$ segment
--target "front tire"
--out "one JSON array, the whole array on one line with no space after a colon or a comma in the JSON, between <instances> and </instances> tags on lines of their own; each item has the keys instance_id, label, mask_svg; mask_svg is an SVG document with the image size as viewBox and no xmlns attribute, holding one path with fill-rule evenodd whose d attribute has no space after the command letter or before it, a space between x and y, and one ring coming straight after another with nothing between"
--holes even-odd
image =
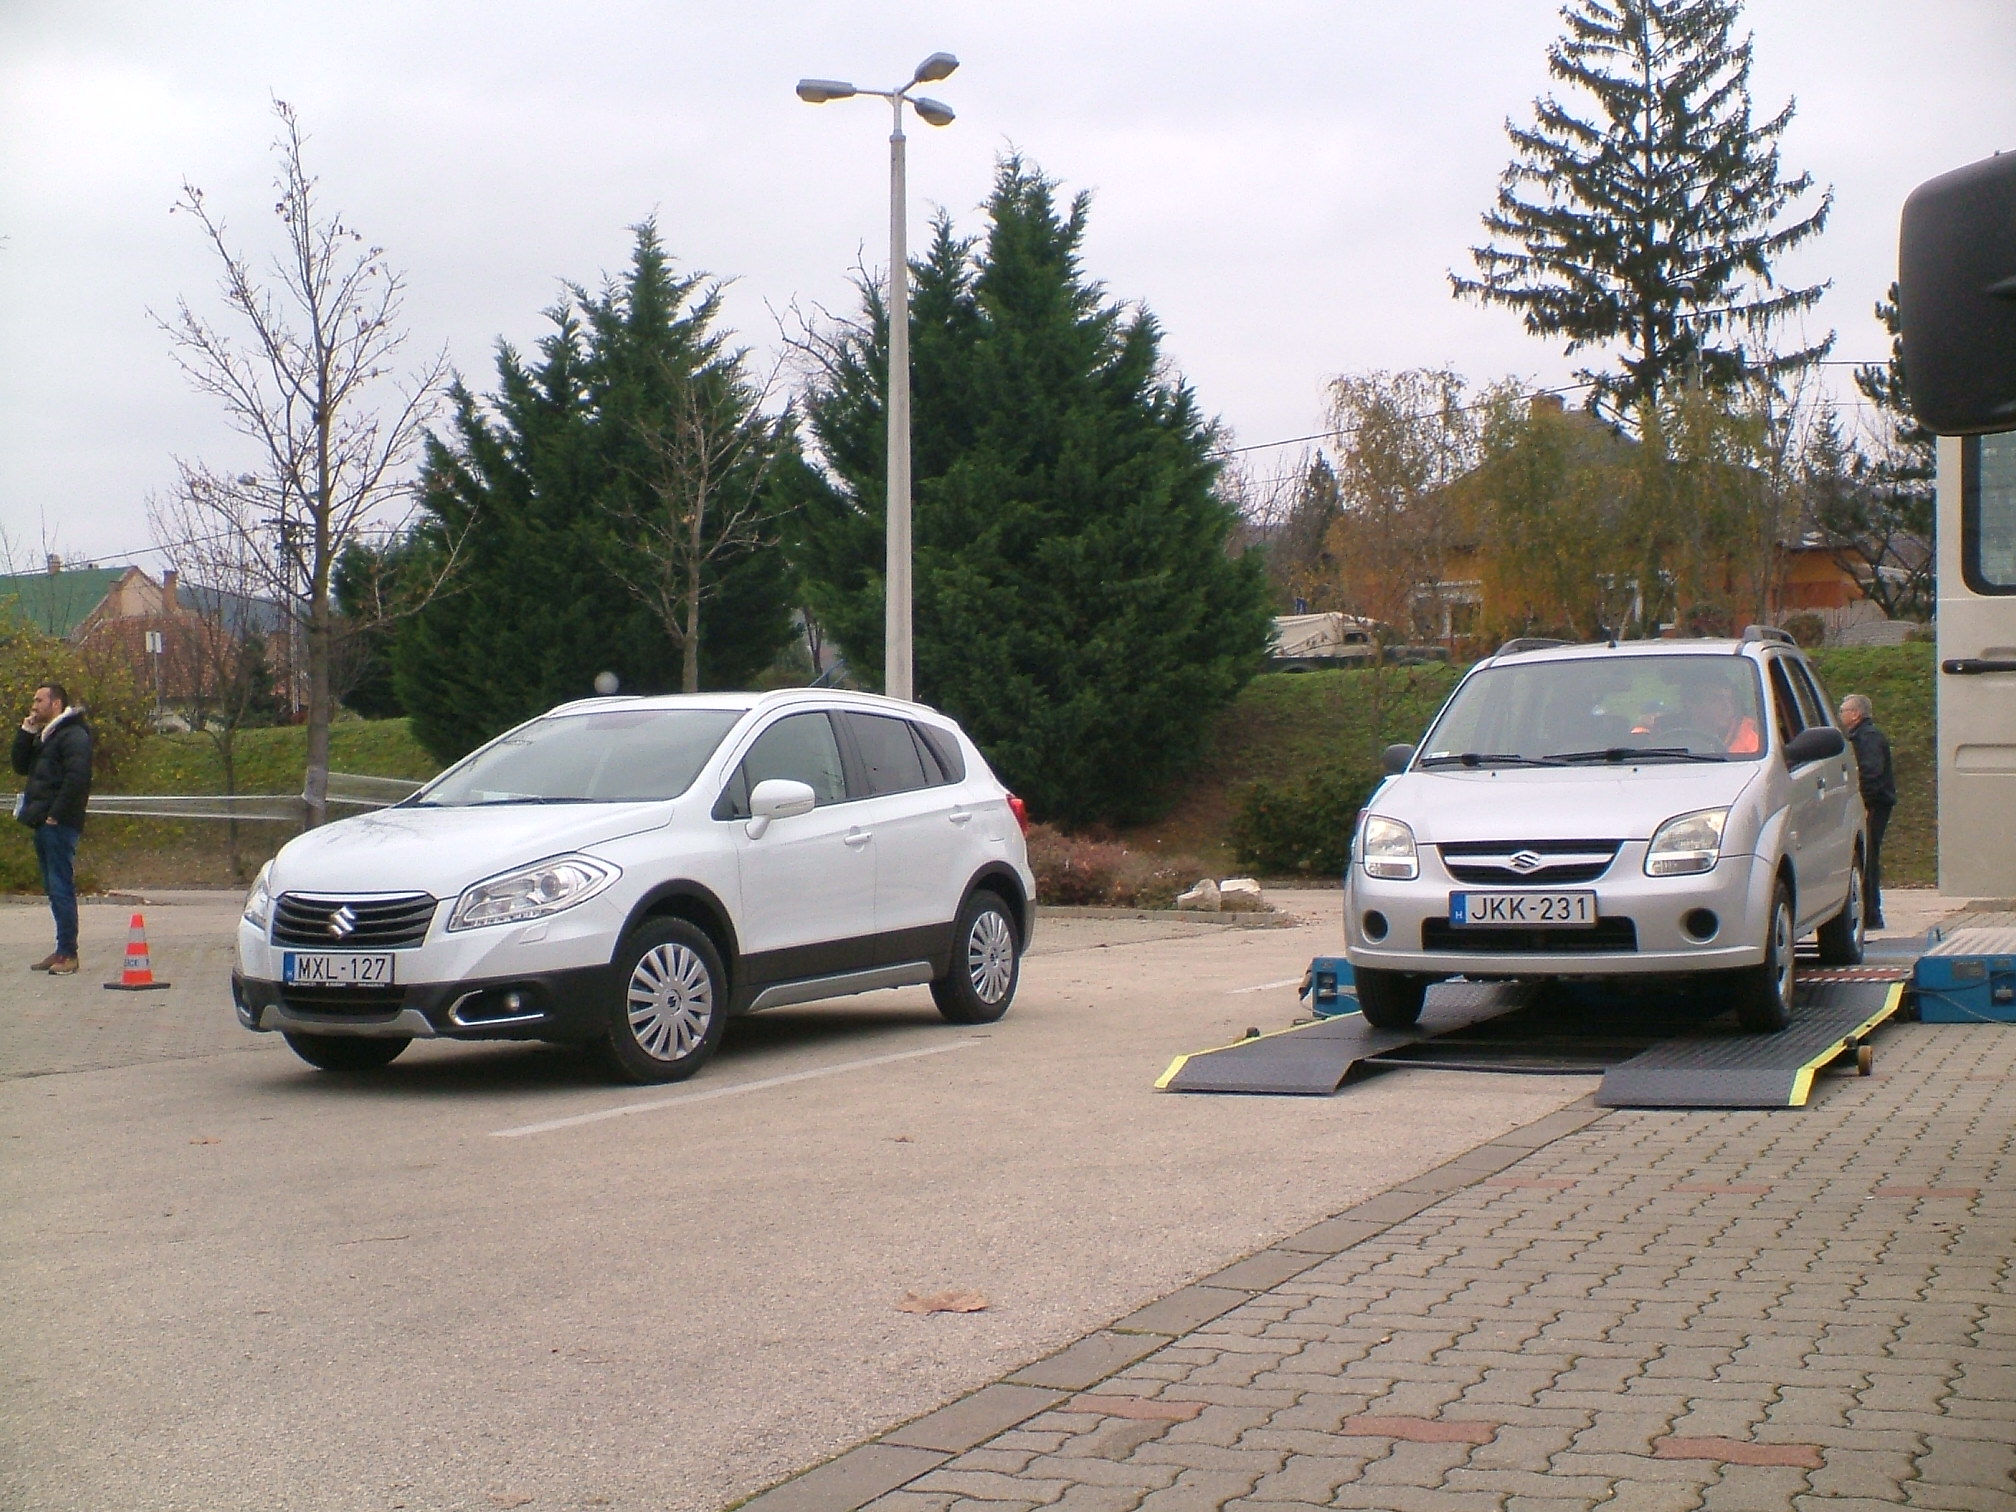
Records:
<instances>
[{"instance_id":1,"label":"front tire","mask_svg":"<svg viewBox=\"0 0 2016 1512\"><path fill-rule=\"evenodd\" d=\"M1791 894L1782 880L1775 888L1765 939L1766 956L1761 965L1736 973L1735 1013L1741 1028L1752 1033L1775 1033L1786 1028L1792 1018L1795 928Z\"/></svg>"},{"instance_id":2,"label":"front tire","mask_svg":"<svg viewBox=\"0 0 2016 1512\"><path fill-rule=\"evenodd\" d=\"M289 1032L283 1034L286 1044L304 1061L320 1070L335 1072L360 1072L380 1069L389 1064L405 1051L411 1041L409 1037L370 1037L321 1035Z\"/></svg>"},{"instance_id":3,"label":"front tire","mask_svg":"<svg viewBox=\"0 0 2016 1512\"><path fill-rule=\"evenodd\" d=\"M955 922L954 953L950 969L931 983L932 996L943 1018L955 1024L978 1024L998 1021L1008 1010L1019 983L1020 934L1007 903L993 891L976 891L968 897Z\"/></svg>"},{"instance_id":4,"label":"front tire","mask_svg":"<svg viewBox=\"0 0 2016 1512\"><path fill-rule=\"evenodd\" d=\"M1362 1016L1372 1026L1383 1029L1405 1029L1415 1025L1422 1011L1428 983L1426 978L1407 973L1361 968L1354 970L1354 985Z\"/></svg>"},{"instance_id":5,"label":"front tire","mask_svg":"<svg viewBox=\"0 0 2016 1512\"><path fill-rule=\"evenodd\" d=\"M1858 850L1854 858L1847 895L1840 912L1820 927L1817 938L1820 962L1828 966L1858 966L1864 961L1866 926L1864 859Z\"/></svg>"},{"instance_id":6,"label":"front tire","mask_svg":"<svg viewBox=\"0 0 2016 1512\"><path fill-rule=\"evenodd\" d=\"M726 974L714 944L704 932L684 920L659 918L644 921L626 937L614 961L615 982L609 999L607 1036L601 1047L611 1068L626 1080L641 1084L671 1083L694 1075L715 1052L724 1033L728 1007Z\"/></svg>"}]
</instances>

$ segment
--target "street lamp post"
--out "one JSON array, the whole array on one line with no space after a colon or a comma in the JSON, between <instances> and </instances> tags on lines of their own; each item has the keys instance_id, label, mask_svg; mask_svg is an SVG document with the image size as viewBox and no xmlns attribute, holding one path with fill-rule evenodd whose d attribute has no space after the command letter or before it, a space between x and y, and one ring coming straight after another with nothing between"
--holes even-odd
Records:
<instances>
[{"instance_id":1,"label":"street lamp post","mask_svg":"<svg viewBox=\"0 0 2016 1512\"><path fill-rule=\"evenodd\" d=\"M907 254L905 231L907 204L903 107L907 102L927 124L943 127L954 119L954 112L942 103L909 93L917 85L947 78L959 67L957 58L941 51L920 62L908 83L891 90L864 89L836 80L802 79L795 92L808 103L820 104L864 94L886 99L891 103L890 184L889 371L887 381L887 493L886 518L885 694L908 701L913 697L910 389Z\"/></svg>"}]
</instances>

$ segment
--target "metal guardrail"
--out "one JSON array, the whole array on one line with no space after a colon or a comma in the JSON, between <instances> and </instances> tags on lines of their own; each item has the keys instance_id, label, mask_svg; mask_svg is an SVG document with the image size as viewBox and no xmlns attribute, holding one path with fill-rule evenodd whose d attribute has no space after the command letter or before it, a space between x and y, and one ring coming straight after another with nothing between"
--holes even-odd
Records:
<instances>
[{"instance_id":1,"label":"metal guardrail","mask_svg":"<svg viewBox=\"0 0 2016 1512\"><path fill-rule=\"evenodd\" d=\"M86 806L89 814L128 817L154 817L183 820L230 820L302 824L306 815L305 799L299 794L171 795L92 794ZM361 811L389 806L416 792L422 783L400 779L331 772L328 779L327 803L333 808Z\"/></svg>"}]
</instances>

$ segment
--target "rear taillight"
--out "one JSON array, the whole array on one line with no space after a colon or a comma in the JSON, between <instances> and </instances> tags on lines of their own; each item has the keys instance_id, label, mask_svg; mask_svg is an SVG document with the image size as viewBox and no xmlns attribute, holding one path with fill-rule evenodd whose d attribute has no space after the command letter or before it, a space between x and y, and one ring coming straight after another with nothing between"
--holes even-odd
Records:
<instances>
[{"instance_id":1,"label":"rear taillight","mask_svg":"<svg viewBox=\"0 0 2016 1512\"><path fill-rule=\"evenodd\" d=\"M1022 833L1026 838L1030 823L1026 803L1016 795L1008 793L1006 801Z\"/></svg>"}]
</instances>

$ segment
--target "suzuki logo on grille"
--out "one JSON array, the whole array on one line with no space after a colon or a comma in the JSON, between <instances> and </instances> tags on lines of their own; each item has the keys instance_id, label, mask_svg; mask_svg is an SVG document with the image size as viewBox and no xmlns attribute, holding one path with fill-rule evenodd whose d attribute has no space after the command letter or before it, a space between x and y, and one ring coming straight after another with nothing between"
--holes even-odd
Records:
<instances>
[{"instance_id":1,"label":"suzuki logo on grille","mask_svg":"<svg viewBox=\"0 0 2016 1512\"><path fill-rule=\"evenodd\" d=\"M357 917L348 905L343 905L331 914L327 925L330 935L339 940L344 939L354 931L357 925Z\"/></svg>"},{"instance_id":2,"label":"suzuki logo on grille","mask_svg":"<svg viewBox=\"0 0 2016 1512\"><path fill-rule=\"evenodd\" d=\"M1529 849L1516 852L1508 858L1508 863L1511 868L1523 874L1531 873L1544 865L1546 860L1539 854Z\"/></svg>"}]
</instances>

